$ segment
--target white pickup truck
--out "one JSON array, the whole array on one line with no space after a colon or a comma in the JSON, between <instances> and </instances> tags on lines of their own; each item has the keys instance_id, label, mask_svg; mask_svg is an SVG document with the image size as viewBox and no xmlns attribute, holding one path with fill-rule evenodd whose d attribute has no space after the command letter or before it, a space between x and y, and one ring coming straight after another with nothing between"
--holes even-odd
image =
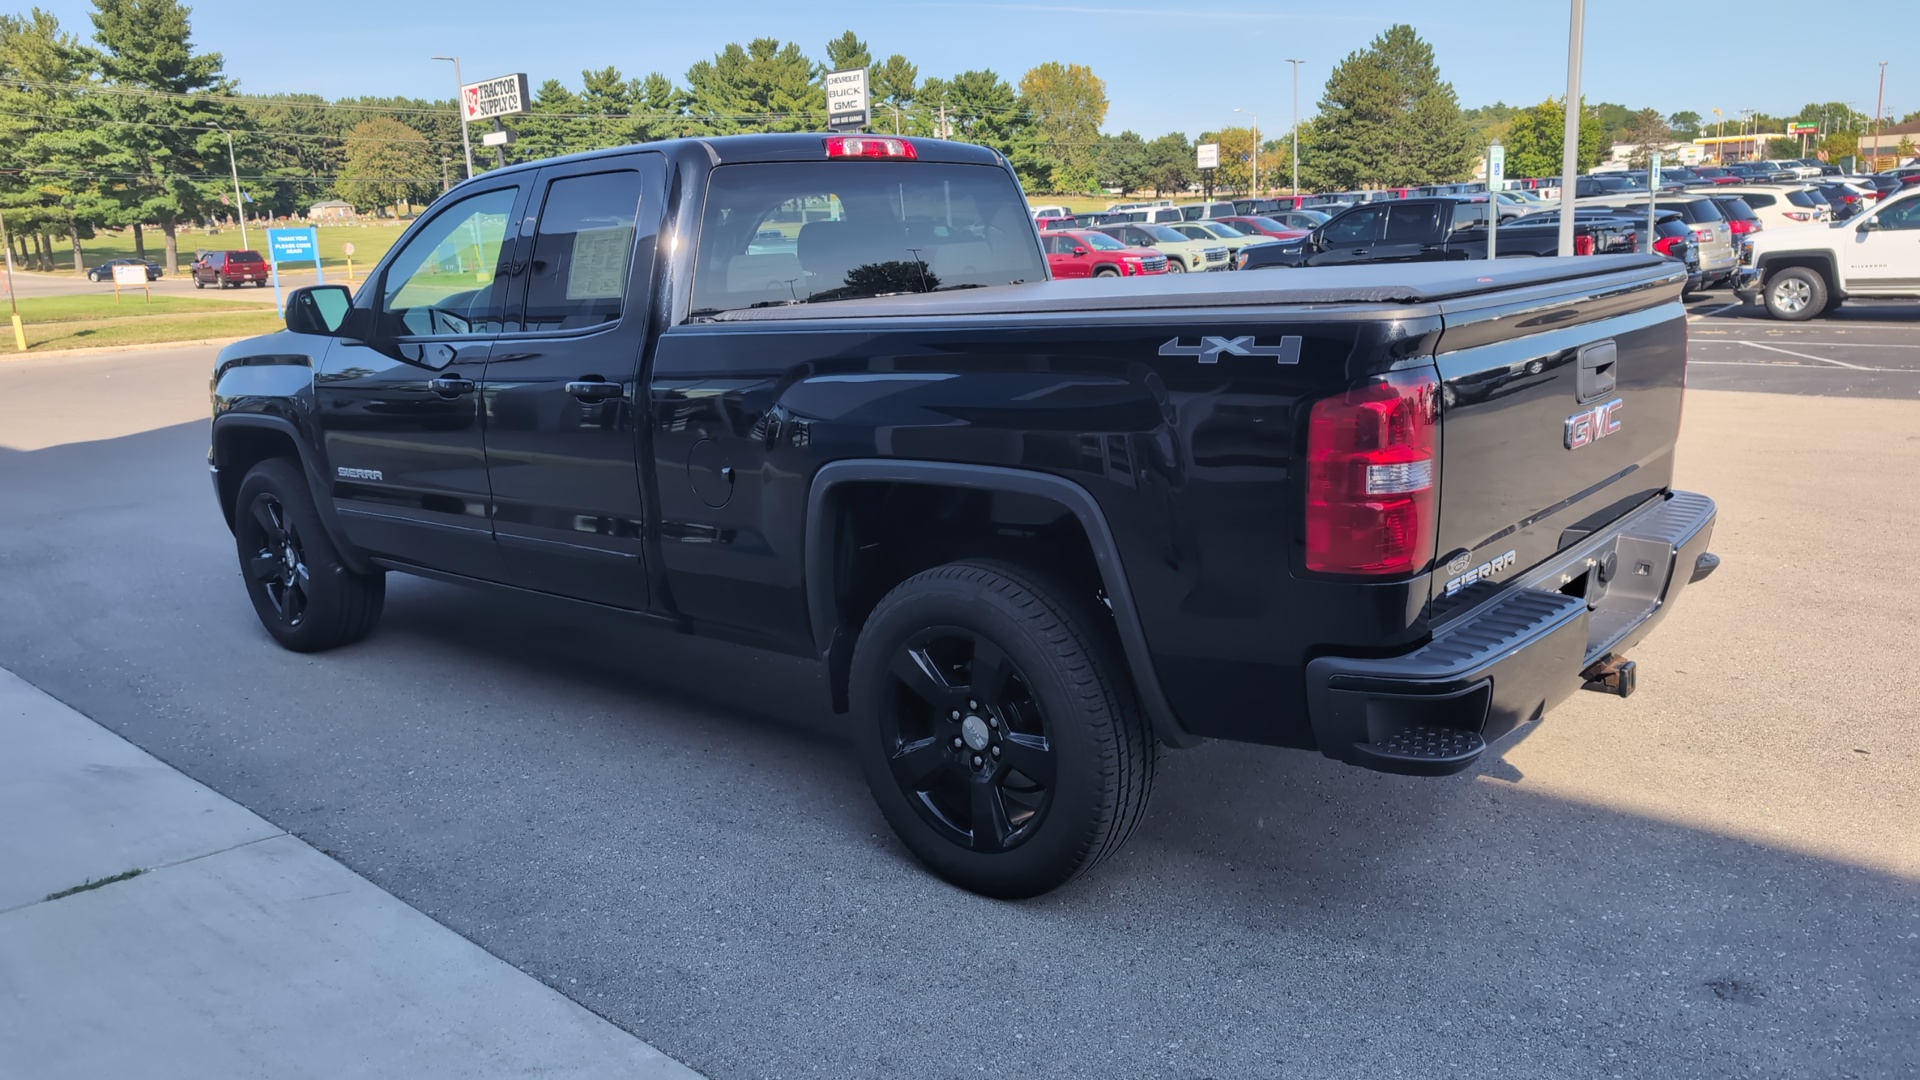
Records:
<instances>
[{"instance_id":1,"label":"white pickup truck","mask_svg":"<svg viewBox=\"0 0 1920 1080\"><path fill-rule=\"evenodd\" d=\"M1799 322L1829 312L1850 298L1889 298L1920 299L1920 191L1885 200L1863 214L1850 220L1763 231L1753 237L1751 247L1743 252L1735 292L1745 302L1761 301L1773 318Z\"/></svg>"}]
</instances>

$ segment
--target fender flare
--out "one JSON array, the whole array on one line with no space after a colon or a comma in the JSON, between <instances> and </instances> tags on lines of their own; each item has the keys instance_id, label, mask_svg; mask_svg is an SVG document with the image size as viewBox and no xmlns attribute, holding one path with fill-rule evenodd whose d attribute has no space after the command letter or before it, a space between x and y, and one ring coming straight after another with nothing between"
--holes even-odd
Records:
<instances>
[{"instance_id":1,"label":"fender flare","mask_svg":"<svg viewBox=\"0 0 1920 1080\"><path fill-rule=\"evenodd\" d=\"M349 542L333 505L330 484L321 473L312 448L298 427L286 417L271 413L245 412L226 412L212 421L210 462L214 470L216 489L228 467L223 450L223 434L238 428L273 431L283 435L294 448L308 485L313 504L333 546L344 564L355 573L368 574L378 570L362 553ZM231 529L234 525L231 506L222 505L221 510ZM232 479L236 487L242 478L235 475Z\"/></svg>"},{"instance_id":2,"label":"fender flare","mask_svg":"<svg viewBox=\"0 0 1920 1080\"><path fill-rule=\"evenodd\" d=\"M836 486L855 481L907 483L997 491L1033 496L1053 502L1075 515L1089 542L1139 700L1162 744L1178 748L1195 747L1201 740L1182 726L1157 677L1150 650L1113 533L1098 503L1084 487L1070 480L1047 473L998 466L877 459L846 459L826 464L816 471L807 499L804 560L805 589L815 647L828 668L838 707L844 700L844 688L854 642L840 615L834 595L834 549L831 535L836 523L829 504Z\"/></svg>"},{"instance_id":3,"label":"fender flare","mask_svg":"<svg viewBox=\"0 0 1920 1080\"><path fill-rule=\"evenodd\" d=\"M1764 286L1778 263L1790 260L1796 263L1813 263L1825 279L1830 297L1844 299L1845 295L1838 273L1838 259L1834 252L1818 248L1808 249L1774 251L1758 255L1755 260L1755 269L1760 283Z\"/></svg>"}]
</instances>

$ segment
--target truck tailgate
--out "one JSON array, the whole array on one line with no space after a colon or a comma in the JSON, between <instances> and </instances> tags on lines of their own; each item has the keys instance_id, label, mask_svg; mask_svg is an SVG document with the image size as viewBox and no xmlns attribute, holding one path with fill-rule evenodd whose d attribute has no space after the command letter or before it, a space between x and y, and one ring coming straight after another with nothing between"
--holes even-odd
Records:
<instances>
[{"instance_id":1,"label":"truck tailgate","mask_svg":"<svg viewBox=\"0 0 1920 1080\"><path fill-rule=\"evenodd\" d=\"M1686 370L1687 326L1679 298L1683 275L1643 271L1595 276L1590 291L1570 297L1565 289L1521 290L1448 304L1436 359L1442 386L1441 469L1432 616L1438 619L1670 488Z\"/></svg>"}]
</instances>

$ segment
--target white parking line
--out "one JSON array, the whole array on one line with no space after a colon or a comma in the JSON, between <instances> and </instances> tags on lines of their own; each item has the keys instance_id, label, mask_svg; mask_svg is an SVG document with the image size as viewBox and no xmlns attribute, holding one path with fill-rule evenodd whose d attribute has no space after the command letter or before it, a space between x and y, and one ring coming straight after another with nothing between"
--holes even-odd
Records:
<instances>
[{"instance_id":1,"label":"white parking line","mask_svg":"<svg viewBox=\"0 0 1920 1080\"><path fill-rule=\"evenodd\" d=\"M1706 311L1690 314L1689 319L1698 320L1729 310L1746 306L1740 302L1734 302L1710 309Z\"/></svg>"},{"instance_id":2,"label":"white parking line","mask_svg":"<svg viewBox=\"0 0 1920 1080\"><path fill-rule=\"evenodd\" d=\"M1689 366L1752 366L1756 367L1814 369L1811 365L1781 361L1746 361L1689 359ZM1856 367L1848 366L1850 370L1863 373L1887 373L1920 375L1920 370L1907 368Z\"/></svg>"},{"instance_id":3,"label":"white parking line","mask_svg":"<svg viewBox=\"0 0 1920 1080\"><path fill-rule=\"evenodd\" d=\"M1920 350L1920 344L1828 341L1808 341L1795 339L1794 343L1799 346L1853 348L1887 348ZM1746 339L1733 337L1721 338L1700 337L1691 339L1694 344L1750 344Z\"/></svg>"},{"instance_id":4,"label":"white parking line","mask_svg":"<svg viewBox=\"0 0 1920 1080\"><path fill-rule=\"evenodd\" d=\"M1747 344L1752 347L1780 353L1802 359L1831 365L1852 370L1866 371L1871 369L1840 361L1797 352L1762 343L1748 341Z\"/></svg>"}]
</instances>

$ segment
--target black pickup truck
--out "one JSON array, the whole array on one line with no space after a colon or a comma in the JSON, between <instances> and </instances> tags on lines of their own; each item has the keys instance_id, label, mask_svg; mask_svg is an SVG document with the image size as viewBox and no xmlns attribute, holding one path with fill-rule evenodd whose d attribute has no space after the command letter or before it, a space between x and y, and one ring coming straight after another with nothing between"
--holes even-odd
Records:
<instances>
[{"instance_id":1,"label":"black pickup truck","mask_svg":"<svg viewBox=\"0 0 1920 1080\"><path fill-rule=\"evenodd\" d=\"M1237 268L1244 269L1486 259L1488 236L1486 196L1436 196L1367 203L1345 210L1298 239L1244 248L1236 258ZM1558 228L1523 222L1499 225L1494 240L1497 257L1545 257L1558 255ZM1575 228L1575 254L1582 255L1634 252L1635 231L1631 222L1577 220Z\"/></svg>"},{"instance_id":2,"label":"black pickup truck","mask_svg":"<svg viewBox=\"0 0 1920 1080\"><path fill-rule=\"evenodd\" d=\"M1028 896L1052 889L1116 850L1143 815L1160 751L1212 738L1308 749L1373 770L1430 776L1456 772L1582 686L1625 695L1635 684L1627 653L1717 561L1707 551L1715 504L1671 488L1687 358L1680 271L1651 255L1115 281L1051 281L1015 175L993 150L928 140L790 134L683 140L531 163L481 174L441 197L352 294L328 284L291 293L285 330L224 347L213 374L210 464L245 586L268 634L294 651L344 646L375 628L390 570L549 594L821 662L876 799L907 847L941 876L991 896Z\"/></svg>"}]
</instances>

